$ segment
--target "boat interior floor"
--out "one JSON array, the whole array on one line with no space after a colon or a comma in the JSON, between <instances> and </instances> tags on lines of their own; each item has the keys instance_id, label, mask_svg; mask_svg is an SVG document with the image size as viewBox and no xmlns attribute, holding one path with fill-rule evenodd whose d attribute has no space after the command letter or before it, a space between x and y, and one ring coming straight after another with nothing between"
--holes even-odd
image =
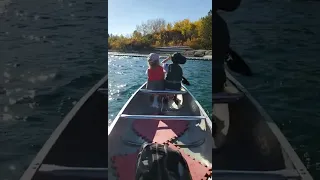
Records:
<instances>
[{"instance_id":1,"label":"boat interior floor","mask_svg":"<svg viewBox=\"0 0 320 180\"><path fill-rule=\"evenodd\" d=\"M189 121L184 121L187 125L185 129L181 132L181 127L174 129L169 124L176 121L172 121L163 121L178 137L173 137L172 143L180 147L182 151L194 158L199 162L200 162L204 165L211 167L212 151L211 153L212 145L212 137L211 132L208 128L205 120ZM108 154L110 158L108 163L113 164L111 158L116 156L135 153L139 150L142 144L147 141L145 137L144 139L134 128L134 123L137 121L145 121L145 130L141 131L143 133L147 131L154 131L154 134L151 134L151 139L155 140L157 137L155 132L159 130L158 126L154 128L150 121L161 121L156 119L150 120L128 119L120 117L114 128L114 134L108 139L109 147ZM142 109L141 106L133 105L131 106L124 111L125 114L132 114L151 115L157 113L154 108L144 106ZM169 115L186 116L201 116L198 110L192 106L184 106L178 111L168 111ZM115 167L108 171L109 175L109 179L116 179L115 175L116 173ZM139 103L146 104L151 104L148 98L140 97ZM185 102L188 97L184 98ZM182 99L182 96L178 97ZM147 124L150 125L148 128ZM180 124L183 125L184 123Z\"/></svg>"}]
</instances>

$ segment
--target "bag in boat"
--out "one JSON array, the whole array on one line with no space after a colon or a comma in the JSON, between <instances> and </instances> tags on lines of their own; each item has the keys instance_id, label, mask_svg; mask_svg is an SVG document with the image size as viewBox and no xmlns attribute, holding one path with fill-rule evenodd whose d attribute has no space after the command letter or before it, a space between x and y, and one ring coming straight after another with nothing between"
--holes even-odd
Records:
<instances>
[{"instance_id":1,"label":"bag in boat","mask_svg":"<svg viewBox=\"0 0 320 180\"><path fill-rule=\"evenodd\" d=\"M180 152L172 149L166 145L159 144L155 143L144 143L140 149L137 159L135 180L192 180L188 165L183 157Z\"/></svg>"},{"instance_id":2,"label":"bag in boat","mask_svg":"<svg viewBox=\"0 0 320 180\"><path fill-rule=\"evenodd\" d=\"M180 64L185 64L187 59L186 57L179 53L174 53L171 57L172 62Z\"/></svg>"}]
</instances>

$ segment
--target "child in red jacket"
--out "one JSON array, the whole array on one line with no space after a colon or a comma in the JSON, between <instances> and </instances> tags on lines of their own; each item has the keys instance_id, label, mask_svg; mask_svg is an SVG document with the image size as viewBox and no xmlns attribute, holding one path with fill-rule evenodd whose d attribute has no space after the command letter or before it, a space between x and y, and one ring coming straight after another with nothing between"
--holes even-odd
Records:
<instances>
[{"instance_id":1,"label":"child in red jacket","mask_svg":"<svg viewBox=\"0 0 320 180\"><path fill-rule=\"evenodd\" d=\"M148 57L147 59L148 65L147 76L148 74L147 89L154 90L164 90L164 77L165 75L163 67L160 64L159 55L155 53L151 53ZM159 108L158 99L158 95L154 95L153 98L153 102L152 107L157 108Z\"/></svg>"}]
</instances>

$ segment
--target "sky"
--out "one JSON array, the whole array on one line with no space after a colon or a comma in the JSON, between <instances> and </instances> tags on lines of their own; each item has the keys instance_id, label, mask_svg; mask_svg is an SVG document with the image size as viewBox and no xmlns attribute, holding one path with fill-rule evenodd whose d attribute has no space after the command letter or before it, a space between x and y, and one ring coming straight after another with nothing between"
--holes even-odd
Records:
<instances>
[{"instance_id":1,"label":"sky","mask_svg":"<svg viewBox=\"0 0 320 180\"><path fill-rule=\"evenodd\" d=\"M174 22L188 18L192 21L195 21L202 17L206 16L209 11L212 7L212 0L151 0L108 0L108 34L121 35L119 34L127 35L132 33L136 29L136 25L139 25L143 22L145 22L150 19L154 19L161 18L169 22Z\"/></svg>"}]
</instances>

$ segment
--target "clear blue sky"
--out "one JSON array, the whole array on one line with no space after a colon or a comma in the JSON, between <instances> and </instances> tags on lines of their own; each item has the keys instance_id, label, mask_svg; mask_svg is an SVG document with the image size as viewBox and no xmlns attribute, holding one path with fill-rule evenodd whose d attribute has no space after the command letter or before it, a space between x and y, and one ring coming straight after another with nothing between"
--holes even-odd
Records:
<instances>
[{"instance_id":1,"label":"clear blue sky","mask_svg":"<svg viewBox=\"0 0 320 180\"><path fill-rule=\"evenodd\" d=\"M193 21L197 20L202 17L205 16L212 7L212 0L148 0L108 0L108 34L121 34L125 35L130 34L136 29L136 25L139 25L143 22L145 22L150 19L162 18L168 22L173 22L185 19L187 18Z\"/></svg>"}]
</instances>

